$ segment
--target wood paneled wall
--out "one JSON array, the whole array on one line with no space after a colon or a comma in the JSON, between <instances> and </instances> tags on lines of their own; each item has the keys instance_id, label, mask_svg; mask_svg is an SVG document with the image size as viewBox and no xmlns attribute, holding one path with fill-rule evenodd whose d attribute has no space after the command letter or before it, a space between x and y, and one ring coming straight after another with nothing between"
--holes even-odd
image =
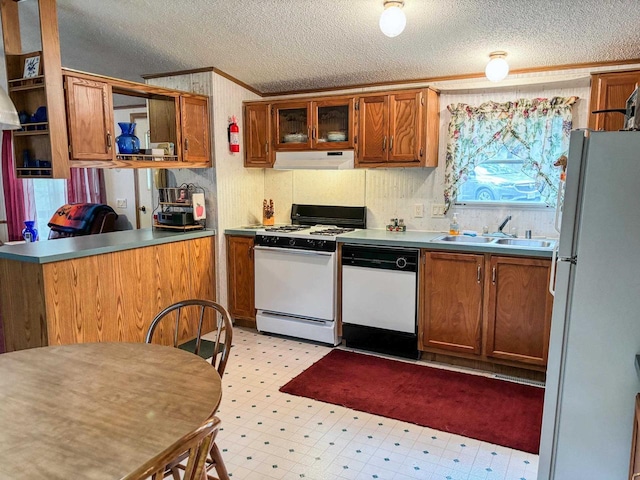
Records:
<instances>
[{"instance_id":1,"label":"wood paneled wall","mask_svg":"<svg viewBox=\"0 0 640 480\"><path fill-rule=\"evenodd\" d=\"M160 310L177 301L192 298L215 300L215 273L214 236L44 264L34 264L0 259L0 306L5 329L5 346L8 351L47 345L107 341L142 342L152 319ZM182 341L195 336L195 318L189 318L188 328L182 328L179 336ZM159 336L161 343L169 343L172 333L160 330ZM208 319L205 332L213 328L212 319Z\"/></svg>"}]
</instances>

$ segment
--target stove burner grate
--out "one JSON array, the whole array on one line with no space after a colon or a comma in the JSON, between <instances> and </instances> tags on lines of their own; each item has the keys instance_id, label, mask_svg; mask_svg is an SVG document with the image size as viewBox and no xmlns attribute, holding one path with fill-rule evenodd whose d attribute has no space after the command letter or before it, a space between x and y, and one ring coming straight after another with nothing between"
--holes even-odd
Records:
<instances>
[{"instance_id":1,"label":"stove burner grate","mask_svg":"<svg viewBox=\"0 0 640 480\"><path fill-rule=\"evenodd\" d=\"M353 231L356 229L352 228L342 227L337 227L335 228L328 228L317 231L312 232L314 236L315 235L324 235L329 236L336 235Z\"/></svg>"},{"instance_id":2,"label":"stove burner grate","mask_svg":"<svg viewBox=\"0 0 640 480\"><path fill-rule=\"evenodd\" d=\"M272 232L284 232L282 233L294 232L306 229L310 228L309 227L297 225L290 225L286 226L283 226L266 228L265 231Z\"/></svg>"}]
</instances>

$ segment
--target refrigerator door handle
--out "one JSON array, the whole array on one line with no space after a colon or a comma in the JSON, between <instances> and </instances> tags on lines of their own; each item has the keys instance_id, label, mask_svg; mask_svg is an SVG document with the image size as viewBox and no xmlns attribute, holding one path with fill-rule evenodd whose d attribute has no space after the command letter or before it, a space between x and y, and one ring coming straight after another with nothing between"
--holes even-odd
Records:
<instances>
[{"instance_id":1,"label":"refrigerator door handle","mask_svg":"<svg viewBox=\"0 0 640 480\"><path fill-rule=\"evenodd\" d=\"M571 257L558 257L557 261L567 262L573 264L571 265L576 265L577 263L577 256L573 256Z\"/></svg>"},{"instance_id":2,"label":"refrigerator door handle","mask_svg":"<svg viewBox=\"0 0 640 480\"><path fill-rule=\"evenodd\" d=\"M548 289L550 294L555 297L555 284L556 270L557 260L558 254L559 242L557 242L553 250L551 266L551 270L549 280L549 285Z\"/></svg>"},{"instance_id":3,"label":"refrigerator door handle","mask_svg":"<svg viewBox=\"0 0 640 480\"><path fill-rule=\"evenodd\" d=\"M560 233L561 224L562 212L564 197L565 181L560 180L558 188L558 192L556 206L555 219L554 226L556 231Z\"/></svg>"}]
</instances>

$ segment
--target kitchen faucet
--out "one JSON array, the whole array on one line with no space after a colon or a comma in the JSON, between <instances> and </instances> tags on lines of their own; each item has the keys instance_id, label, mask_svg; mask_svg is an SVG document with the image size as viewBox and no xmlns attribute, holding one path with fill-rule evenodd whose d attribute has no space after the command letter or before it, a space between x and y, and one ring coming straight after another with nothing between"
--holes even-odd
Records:
<instances>
[{"instance_id":1,"label":"kitchen faucet","mask_svg":"<svg viewBox=\"0 0 640 480\"><path fill-rule=\"evenodd\" d=\"M498 230L498 232L496 232L497 235L502 236L513 237L515 239L516 235L503 232L503 229L512 218L512 216L508 215L503 222L499 225Z\"/></svg>"},{"instance_id":2,"label":"kitchen faucet","mask_svg":"<svg viewBox=\"0 0 640 480\"><path fill-rule=\"evenodd\" d=\"M499 225L498 230L498 232L503 233L503 229L506 225L512 218L512 216L510 215L508 215L503 222Z\"/></svg>"}]
</instances>

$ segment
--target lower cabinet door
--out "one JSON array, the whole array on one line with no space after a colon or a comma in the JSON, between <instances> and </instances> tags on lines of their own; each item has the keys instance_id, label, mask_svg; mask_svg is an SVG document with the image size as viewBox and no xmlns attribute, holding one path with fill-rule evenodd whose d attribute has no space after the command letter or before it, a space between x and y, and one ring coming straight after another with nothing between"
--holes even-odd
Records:
<instances>
[{"instance_id":1,"label":"lower cabinet door","mask_svg":"<svg viewBox=\"0 0 640 480\"><path fill-rule=\"evenodd\" d=\"M484 255L431 252L426 252L426 264L424 282L424 309L423 316L424 322L421 341L421 348L434 348L479 355L481 351L481 328L483 289L483 271Z\"/></svg>"},{"instance_id":2,"label":"lower cabinet door","mask_svg":"<svg viewBox=\"0 0 640 480\"><path fill-rule=\"evenodd\" d=\"M255 322L254 291L254 281L255 283L253 250L254 242L253 237L233 236L227 236L227 264L228 286L228 300L229 312L234 319L243 319Z\"/></svg>"},{"instance_id":3,"label":"lower cabinet door","mask_svg":"<svg viewBox=\"0 0 640 480\"><path fill-rule=\"evenodd\" d=\"M487 346L486 355L490 357L521 362L534 365L546 366L547 358L553 298L548 291L550 268L550 260L527 258L492 256L490 263L490 279L489 300L487 324Z\"/></svg>"}]
</instances>

